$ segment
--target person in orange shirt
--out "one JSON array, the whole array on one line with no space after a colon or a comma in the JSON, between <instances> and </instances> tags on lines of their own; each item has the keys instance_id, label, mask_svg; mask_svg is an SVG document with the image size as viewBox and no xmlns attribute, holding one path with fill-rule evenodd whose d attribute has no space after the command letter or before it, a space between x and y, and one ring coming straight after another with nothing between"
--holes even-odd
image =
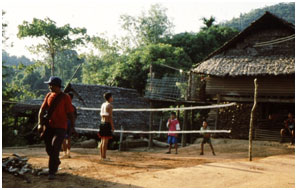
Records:
<instances>
[{"instance_id":1,"label":"person in orange shirt","mask_svg":"<svg viewBox=\"0 0 297 190\"><path fill-rule=\"evenodd\" d=\"M70 124L74 133L76 133L74 127L74 109L71 102L69 95L63 93L61 89L62 85L62 81L59 77L52 76L49 80L45 82L49 85L50 92L47 94L39 111L38 118L38 129L42 129L44 120L43 118L45 114L53 103L54 100L59 94L61 97L49 119L49 123L45 131L43 136L46 147L46 151L49 157L49 161L48 165L49 169L49 175L48 177L50 180L55 179L55 175L57 171L60 164L59 155L61 148L65 135L67 127L67 120L69 119L71 124Z\"/></svg>"}]
</instances>

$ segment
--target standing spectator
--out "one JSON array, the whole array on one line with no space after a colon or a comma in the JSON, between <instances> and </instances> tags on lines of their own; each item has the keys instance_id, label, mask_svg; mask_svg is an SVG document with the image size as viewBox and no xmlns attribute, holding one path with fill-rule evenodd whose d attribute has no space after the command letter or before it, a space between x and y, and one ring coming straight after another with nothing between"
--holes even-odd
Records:
<instances>
[{"instance_id":1,"label":"standing spectator","mask_svg":"<svg viewBox=\"0 0 297 190\"><path fill-rule=\"evenodd\" d=\"M100 146L101 160L104 161L110 161L110 159L106 158L106 153L108 145L108 141L112 138L112 133L114 130L114 126L112 117L113 107L111 103L113 102L113 98L111 93L108 92L104 94L104 97L106 101L102 104L101 109L100 116L101 114L101 122L99 131L98 135L100 139L101 138Z\"/></svg>"},{"instance_id":2,"label":"standing spectator","mask_svg":"<svg viewBox=\"0 0 297 190\"><path fill-rule=\"evenodd\" d=\"M180 130L180 126L179 122L176 118L176 114L175 112L171 112L171 114L170 118L169 118L166 126L168 127L166 128L169 128L168 138L169 150L166 154L170 154L171 152L172 144L176 145L175 146L176 155L178 152L178 146L177 135L178 137L177 133L170 133L171 131L175 131Z\"/></svg>"},{"instance_id":3,"label":"standing spectator","mask_svg":"<svg viewBox=\"0 0 297 190\"><path fill-rule=\"evenodd\" d=\"M202 134L203 134L203 141L201 143L201 151L200 155L203 155L204 153L204 144L207 143L210 145L213 155L215 156L215 153L213 147L211 143L210 135L211 136L209 133L206 133L202 131L209 130L211 129L208 126L208 125L207 121L203 121L203 125L200 130L203 132Z\"/></svg>"}]
</instances>

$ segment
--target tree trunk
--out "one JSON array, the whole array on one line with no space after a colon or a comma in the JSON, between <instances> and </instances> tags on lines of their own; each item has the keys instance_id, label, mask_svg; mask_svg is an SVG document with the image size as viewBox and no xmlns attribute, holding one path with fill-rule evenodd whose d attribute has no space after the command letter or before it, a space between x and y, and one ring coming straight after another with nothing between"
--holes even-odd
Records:
<instances>
[{"instance_id":1,"label":"tree trunk","mask_svg":"<svg viewBox=\"0 0 297 190\"><path fill-rule=\"evenodd\" d=\"M53 52L51 55L52 60L51 69L51 76L54 76L54 71L55 71L54 67L55 63L55 55Z\"/></svg>"},{"instance_id":2,"label":"tree trunk","mask_svg":"<svg viewBox=\"0 0 297 190\"><path fill-rule=\"evenodd\" d=\"M248 152L249 157L249 161L252 161L252 141L253 135L252 137L253 131L253 127L254 117L254 113L256 108L257 102L257 90L258 86L257 82L257 78L255 78L254 83L255 87L254 94L254 102L251 112L250 122L249 137L249 154Z\"/></svg>"}]
</instances>

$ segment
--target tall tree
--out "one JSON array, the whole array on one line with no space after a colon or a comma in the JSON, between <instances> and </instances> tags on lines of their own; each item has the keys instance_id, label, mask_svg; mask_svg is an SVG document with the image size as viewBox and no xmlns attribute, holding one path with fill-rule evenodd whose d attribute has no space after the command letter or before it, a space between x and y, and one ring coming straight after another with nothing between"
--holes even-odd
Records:
<instances>
[{"instance_id":1,"label":"tall tree","mask_svg":"<svg viewBox=\"0 0 297 190\"><path fill-rule=\"evenodd\" d=\"M63 81L65 81L65 83L70 80L72 76L81 63L85 62L84 61L84 59L81 59L76 51L72 50L65 50L63 51L58 53L56 59L57 71L57 75L60 76ZM72 80L72 82L81 82L82 69L80 68L77 72L75 76Z\"/></svg>"},{"instance_id":2,"label":"tall tree","mask_svg":"<svg viewBox=\"0 0 297 190\"><path fill-rule=\"evenodd\" d=\"M174 75L177 73L163 66L166 65L180 69L189 70L191 67L191 61L189 57L182 48L174 47L169 44L152 44L138 48L134 50L129 55L122 58L122 62L115 65L112 74L114 85L128 88L132 88L136 89L141 93L143 93L148 76L150 65L151 63L153 66L153 72L155 72L155 78L161 78L166 75Z\"/></svg>"},{"instance_id":3,"label":"tall tree","mask_svg":"<svg viewBox=\"0 0 297 190\"><path fill-rule=\"evenodd\" d=\"M206 26L202 27L203 30L204 28L204 30L209 28L214 25L215 21L215 17L211 16L208 20L206 17L204 17L200 20L202 20L204 25Z\"/></svg>"},{"instance_id":4,"label":"tall tree","mask_svg":"<svg viewBox=\"0 0 297 190\"><path fill-rule=\"evenodd\" d=\"M8 38L6 35L6 31L7 23L5 23L3 17L4 19L4 15L7 13L3 10L2 11L2 44L4 44Z\"/></svg>"},{"instance_id":5,"label":"tall tree","mask_svg":"<svg viewBox=\"0 0 297 190\"><path fill-rule=\"evenodd\" d=\"M132 42L134 46L145 45L152 43L156 44L160 42L160 39L166 36L171 35L173 26L172 22L169 19L166 14L167 8L162 8L160 4L156 4L151 6L151 7L147 13L143 12L139 17L135 17L128 15L121 15L120 20L122 24L122 28L128 32L129 38Z\"/></svg>"},{"instance_id":6,"label":"tall tree","mask_svg":"<svg viewBox=\"0 0 297 190\"><path fill-rule=\"evenodd\" d=\"M87 38L86 31L88 31L84 28L72 28L69 24L59 27L56 24L56 22L46 17L44 20L34 18L32 23L25 21L20 25L18 27L19 30L17 36L20 38L24 38L28 37L35 38L41 38L43 42L33 47L36 53L44 52L51 57L51 75L54 75L55 67L55 61L57 53L62 51L66 49L72 49L79 45L84 43Z\"/></svg>"}]
</instances>

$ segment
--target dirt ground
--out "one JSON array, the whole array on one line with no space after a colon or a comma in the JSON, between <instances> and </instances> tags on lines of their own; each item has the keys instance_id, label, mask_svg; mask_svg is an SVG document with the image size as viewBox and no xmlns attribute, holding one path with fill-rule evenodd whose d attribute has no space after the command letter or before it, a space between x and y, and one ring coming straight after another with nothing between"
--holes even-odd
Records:
<instances>
[{"instance_id":1,"label":"dirt ground","mask_svg":"<svg viewBox=\"0 0 297 190\"><path fill-rule=\"evenodd\" d=\"M55 187L64 188L97 188L125 188L142 187L151 188L180 187L205 188L209 187L216 188L255 188L259 187L272 188L295 188L295 147L288 144L280 144L276 142L258 141L254 141L253 146L253 161L249 162L247 158L248 140L214 139L212 141L217 155L213 156L208 145L205 146L205 153L203 156L199 155L200 151L200 144L194 144L183 148L179 148L179 154L163 154L168 150L164 148L155 148L148 150L145 148L137 148L129 151L121 152L114 150L110 150L106 153L112 162L101 162L98 149L72 148L72 158L68 159L62 157L59 171L55 180L48 180L46 176L35 176L27 174L32 183L29 183L19 178L7 173L2 173L2 187L25 188L51 188ZM29 163L38 168L46 168L48 160L44 148L3 148L2 153L2 157L6 157L10 156L14 153L29 157Z\"/></svg>"}]
</instances>

